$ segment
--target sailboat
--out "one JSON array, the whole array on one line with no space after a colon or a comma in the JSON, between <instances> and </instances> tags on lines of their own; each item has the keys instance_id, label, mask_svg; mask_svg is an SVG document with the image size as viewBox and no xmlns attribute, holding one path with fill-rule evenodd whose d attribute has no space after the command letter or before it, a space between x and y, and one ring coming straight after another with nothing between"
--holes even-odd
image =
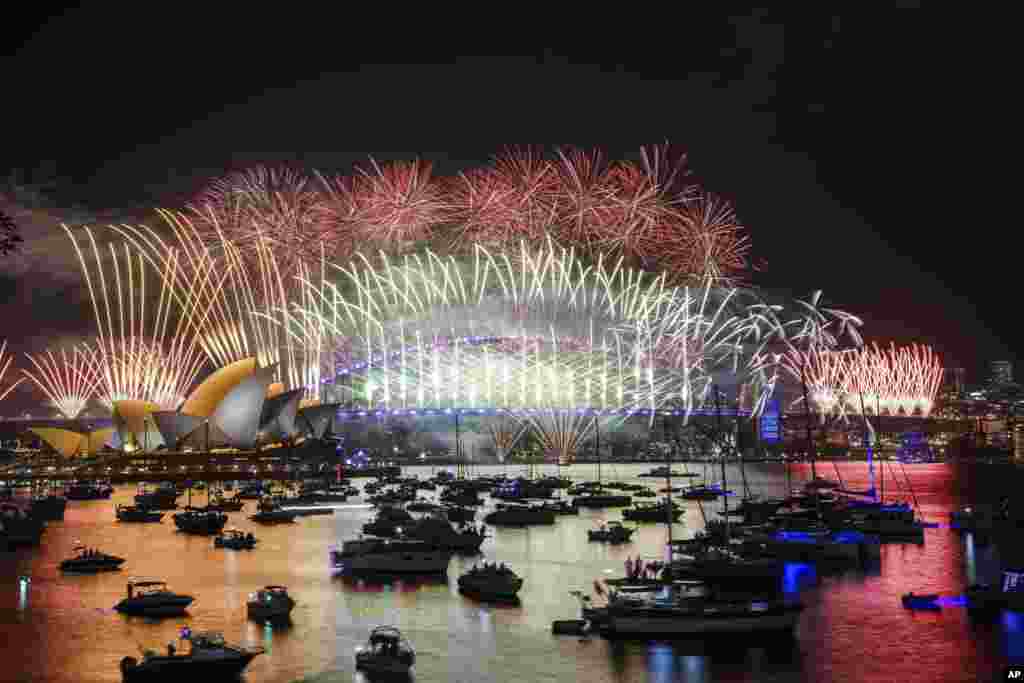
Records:
<instances>
[{"instance_id":1,"label":"sailboat","mask_svg":"<svg viewBox=\"0 0 1024 683\"><path fill-rule=\"evenodd\" d=\"M601 486L601 464L599 434L599 426L595 415L595 452L597 463L597 486L573 498L573 504L578 507L594 508L627 507L632 504L632 497L628 495L614 494L605 494Z\"/></svg>"}]
</instances>

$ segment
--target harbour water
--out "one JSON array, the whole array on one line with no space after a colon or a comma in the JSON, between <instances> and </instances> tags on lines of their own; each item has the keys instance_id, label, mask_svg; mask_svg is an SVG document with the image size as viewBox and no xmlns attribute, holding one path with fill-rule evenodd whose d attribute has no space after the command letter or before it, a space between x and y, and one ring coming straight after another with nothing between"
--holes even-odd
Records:
<instances>
[{"instance_id":1,"label":"harbour water","mask_svg":"<svg viewBox=\"0 0 1024 683\"><path fill-rule=\"evenodd\" d=\"M375 625L397 625L418 650L415 681L483 683L583 680L589 683L733 681L992 681L1008 662L1024 663L1024 615L1007 612L987 623L971 620L959 598L968 582L998 573L997 550L948 528L948 511L978 496L977 483L951 464L919 464L904 468L911 484L898 484L887 473L886 493L911 501L911 487L925 519L941 525L926 530L924 544L885 544L879 569L820 576L811 565L788 565L784 580L786 591L799 591L806 608L792 640L651 643L619 642L550 635L551 621L578 617L578 605L570 590L590 591L595 579L621 576L626 557L660 558L666 535L665 525L643 524L631 543L614 547L588 542L586 531L603 519L620 520L620 510L582 510L579 516L561 516L555 526L491 530L480 557L453 558L446 580L357 581L332 575L328 562L329 546L356 536L374 511L358 497L338 506L334 515L300 518L296 524L264 527L250 523L243 513L231 513L229 525L254 532L259 541L256 551L215 550L211 539L177 533L168 512L161 524L118 524L113 505L131 502L135 485L120 485L110 501L69 502L64 521L50 522L41 546L0 554L0 681L92 682L121 680L118 664L123 656L139 656L140 648L164 649L185 624L193 630L221 630L229 641L266 647L244 676L249 683L364 680L354 672L353 653ZM187 617L153 621L120 615L111 608L123 596L130 577L167 580L170 589L197 597ZM454 583L464 568L483 560L507 563L525 579L521 606L486 606L458 594ZM246 596L267 584L286 585L297 602L290 627L273 628L246 620ZM57 567L78 542L128 559L121 572L63 577ZM763 495L783 495L787 477L781 464L747 466L749 487ZM901 607L900 596L910 591L946 595L941 612L914 613ZM664 486L664 481L636 477L651 465L605 465L604 478ZM690 536L704 526L698 502L684 502L686 513L674 530L676 538ZM866 464L848 463L837 468L849 488L867 487ZM579 480L594 479L594 465L578 465L561 472ZM519 474L521 467L479 467L479 474ZM808 478L807 464L792 467L794 483ZM740 490L739 471L729 468L730 489ZM819 464L819 474L836 477L832 464ZM408 468L407 473L429 476L432 468ZM194 504L205 504L205 494L192 494ZM710 515L721 503L702 504Z\"/></svg>"}]
</instances>

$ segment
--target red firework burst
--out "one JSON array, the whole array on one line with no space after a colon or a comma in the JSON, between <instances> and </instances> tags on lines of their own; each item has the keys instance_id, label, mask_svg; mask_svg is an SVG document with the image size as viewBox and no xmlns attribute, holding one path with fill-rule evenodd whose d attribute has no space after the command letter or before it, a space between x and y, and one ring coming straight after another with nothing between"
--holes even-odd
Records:
<instances>
[{"instance_id":1,"label":"red firework burst","mask_svg":"<svg viewBox=\"0 0 1024 683\"><path fill-rule=\"evenodd\" d=\"M350 186L351 214L356 217L359 237L389 251L400 250L412 243L430 237L433 229L447 218L450 203L444 193L441 183L432 176L432 167L430 163L419 160L381 165L371 158L368 168L359 169Z\"/></svg>"},{"instance_id":2,"label":"red firework burst","mask_svg":"<svg viewBox=\"0 0 1024 683\"><path fill-rule=\"evenodd\" d=\"M557 208L559 216L559 237L568 244L577 245L590 249L601 243L609 233L618 225L617 220L621 213L609 175L609 169L600 150L585 151L574 149L558 150L555 167L559 181L557 195Z\"/></svg>"},{"instance_id":3,"label":"red firework burst","mask_svg":"<svg viewBox=\"0 0 1024 683\"><path fill-rule=\"evenodd\" d=\"M214 248L226 240L238 247L242 255L253 262L261 245L269 248L275 253L282 276L289 278L297 272L300 262L313 263L321 258L321 242L327 242L327 236L317 218L317 208L321 196L312 189L306 177L288 169L272 169L258 167L217 179L201 192L189 207L194 215L193 223L201 240ZM331 250L326 249L328 257L335 256Z\"/></svg>"},{"instance_id":4,"label":"red firework burst","mask_svg":"<svg viewBox=\"0 0 1024 683\"><path fill-rule=\"evenodd\" d=\"M675 280L706 279L723 286L735 286L743 283L748 269L749 241L730 204L712 195L704 195L680 208L677 216L659 226L656 242L660 245L661 255L657 261Z\"/></svg>"},{"instance_id":5,"label":"red firework burst","mask_svg":"<svg viewBox=\"0 0 1024 683\"><path fill-rule=\"evenodd\" d=\"M487 244L498 244L522 239L533 240L540 238L555 225L556 217L555 193L557 189L557 178L553 168L538 149L527 147L520 148L512 147L495 157L491 166L462 173L449 184L453 223L461 227L453 243L458 246L476 242Z\"/></svg>"}]
</instances>

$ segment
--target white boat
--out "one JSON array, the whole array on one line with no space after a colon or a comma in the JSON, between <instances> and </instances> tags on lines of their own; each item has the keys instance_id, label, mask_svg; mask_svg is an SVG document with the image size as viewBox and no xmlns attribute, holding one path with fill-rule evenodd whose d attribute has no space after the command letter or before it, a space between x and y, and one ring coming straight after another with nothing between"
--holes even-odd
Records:
<instances>
[{"instance_id":1,"label":"white boat","mask_svg":"<svg viewBox=\"0 0 1024 683\"><path fill-rule=\"evenodd\" d=\"M366 645L358 649L355 656L357 669L378 674L408 674L415 663L415 652L410 644L396 627L383 626L373 629Z\"/></svg>"},{"instance_id":2,"label":"white boat","mask_svg":"<svg viewBox=\"0 0 1024 683\"><path fill-rule=\"evenodd\" d=\"M331 551L331 558L333 567L344 572L414 573L425 574L446 572L453 553L449 550L438 548L429 543L416 540L365 539L344 542L340 550L336 549Z\"/></svg>"}]
</instances>

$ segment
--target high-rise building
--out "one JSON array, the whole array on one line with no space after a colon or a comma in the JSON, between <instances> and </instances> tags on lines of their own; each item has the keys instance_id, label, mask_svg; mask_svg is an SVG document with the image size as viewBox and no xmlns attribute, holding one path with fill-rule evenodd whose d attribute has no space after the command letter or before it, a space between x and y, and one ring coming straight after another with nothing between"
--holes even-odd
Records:
<instances>
[{"instance_id":1,"label":"high-rise building","mask_svg":"<svg viewBox=\"0 0 1024 683\"><path fill-rule=\"evenodd\" d=\"M1002 360L998 361L992 361L990 365L991 373L990 382L995 386L1004 386L1013 382L1012 363L1009 361Z\"/></svg>"}]
</instances>

